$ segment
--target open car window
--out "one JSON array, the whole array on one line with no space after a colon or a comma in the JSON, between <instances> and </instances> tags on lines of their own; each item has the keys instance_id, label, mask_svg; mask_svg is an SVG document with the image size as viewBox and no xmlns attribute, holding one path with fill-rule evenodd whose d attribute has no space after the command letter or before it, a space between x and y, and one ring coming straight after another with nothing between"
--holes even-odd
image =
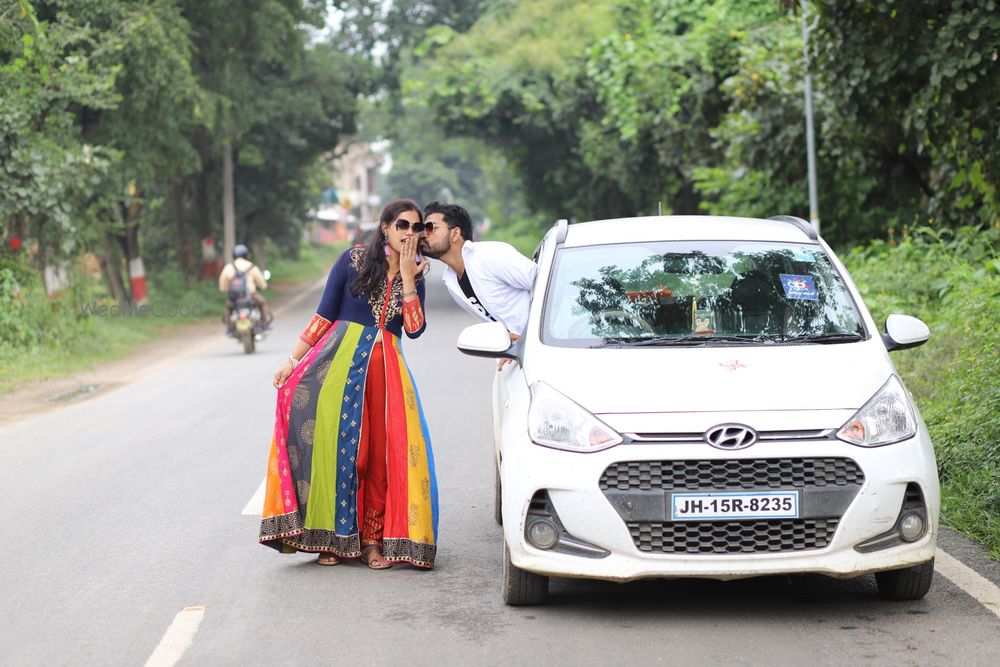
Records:
<instances>
[{"instance_id":1,"label":"open car window","mask_svg":"<svg viewBox=\"0 0 1000 667\"><path fill-rule=\"evenodd\" d=\"M609 344L708 344L841 343L864 339L865 332L858 310L839 274L819 245L734 241L686 241L618 244L559 249L549 284L543 313L542 340L548 345L582 347Z\"/></svg>"}]
</instances>

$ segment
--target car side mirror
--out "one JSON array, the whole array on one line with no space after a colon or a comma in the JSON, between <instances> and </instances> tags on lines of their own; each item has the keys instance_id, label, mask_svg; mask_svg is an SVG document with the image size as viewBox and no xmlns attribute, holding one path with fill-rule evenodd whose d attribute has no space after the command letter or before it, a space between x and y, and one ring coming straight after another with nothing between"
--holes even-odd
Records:
<instances>
[{"instance_id":1,"label":"car side mirror","mask_svg":"<svg viewBox=\"0 0 1000 667\"><path fill-rule=\"evenodd\" d=\"M888 351L902 350L920 346L930 338L930 330L924 322L917 318L899 314L892 314L887 317L884 325L885 331L881 337Z\"/></svg>"},{"instance_id":2,"label":"car side mirror","mask_svg":"<svg viewBox=\"0 0 1000 667\"><path fill-rule=\"evenodd\" d=\"M463 353L473 356L495 358L502 357L520 360L521 347L520 341L512 344L510 336L505 326L498 322L485 322L467 327L460 332L457 342L457 347Z\"/></svg>"}]
</instances>

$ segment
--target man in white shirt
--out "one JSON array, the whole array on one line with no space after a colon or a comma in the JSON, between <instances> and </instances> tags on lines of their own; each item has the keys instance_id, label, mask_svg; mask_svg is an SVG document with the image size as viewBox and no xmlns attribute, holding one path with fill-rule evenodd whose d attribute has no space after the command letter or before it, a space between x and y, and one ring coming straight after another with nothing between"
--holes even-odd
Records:
<instances>
[{"instance_id":1,"label":"man in white shirt","mask_svg":"<svg viewBox=\"0 0 1000 667\"><path fill-rule=\"evenodd\" d=\"M226 311L224 321L228 328L232 326L230 320L237 299L245 297L251 299L260 309L265 328L270 326L272 318L266 299L257 291L267 289L268 284L260 269L248 259L249 249L244 244L237 244L234 248L234 261L225 265L219 276L219 290L227 294Z\"/></svg>"},{"instance_id":2,"label":"man in white shirt","mask_svg":"<svg viewBox=\"0 0 1000 667\"><path fill-rule=\"evenodd\" d=\"M424 256L441 260L447 267L442 278L453 299L466 311L486 321L499 321L505 325L513 340L517 340L523 332L527 322L533 284L537 268L534 262L523 256L512 245L501 242L474 242L471 217L462 206L434 201L424 208L426 231L419 248Z\"/></svg>"}]
</instances>

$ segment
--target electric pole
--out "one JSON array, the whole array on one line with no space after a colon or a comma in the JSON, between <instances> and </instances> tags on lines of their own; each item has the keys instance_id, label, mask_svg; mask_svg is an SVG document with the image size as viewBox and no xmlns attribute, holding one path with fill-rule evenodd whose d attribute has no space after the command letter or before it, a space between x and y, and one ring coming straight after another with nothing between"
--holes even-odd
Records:
<instances>
[{"instance_id":1,"label":"electric pole","mask_svg":"<svg viewBox=\"0 0 1000 667\"><path fill-rule=\"evenodd\" d=\"M813 122L813 115L814 111L812 89L811 65L809 51L809 37L816 25L815 19L811 25L808 20L808 0L799 0L802 11L803 49L806 72L804 85L805 91L805 102L807 153L808 185L810 213L810 221L818 233L820 228L820 222L818 202L814 127Z\"/></svg>"}]
</instances>

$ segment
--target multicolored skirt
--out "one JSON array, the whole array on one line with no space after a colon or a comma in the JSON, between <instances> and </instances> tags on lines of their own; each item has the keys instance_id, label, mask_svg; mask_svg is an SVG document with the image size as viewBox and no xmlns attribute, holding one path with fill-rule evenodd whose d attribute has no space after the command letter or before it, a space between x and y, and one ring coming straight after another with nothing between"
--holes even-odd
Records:
<instances>
[{"instance_id":1,"label":"multicolored skirt","mask_svg":"<svg viewBox=\"0 0 1000 667\"><path fill-rule=\"evenodd\" d=\"M273 438L269 458L260 542L282 552L330 552L343 557L360 556L359 523L364 511L356 466L362 435L365 384L369 361L379 328L339 320L301 361L279 392ZM437 487L430 440L417 389L401 351L399 339L390 332L381 331L385 362L387 487L382 550L388 562L407 562L417 567L432 568L436 552L438 517Z\"/></svg>"}]
</instances>

